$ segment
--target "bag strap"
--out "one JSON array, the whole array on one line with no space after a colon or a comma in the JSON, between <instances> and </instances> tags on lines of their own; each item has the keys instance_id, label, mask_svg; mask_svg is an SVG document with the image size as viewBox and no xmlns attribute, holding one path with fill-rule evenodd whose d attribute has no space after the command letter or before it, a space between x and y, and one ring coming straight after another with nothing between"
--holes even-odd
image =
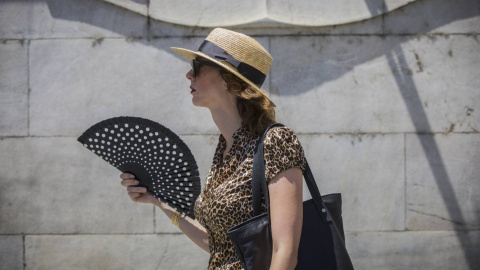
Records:
<instances>
[{"instance_id":1,"label":"bag strap","mask_svg":"<svg viewBox=\"0 0 480 270\"><path fill-rule=\"evenodd\" d=\"M265 174L264 147L264 140L269 130L274 127L279 126L285 126L280 123L274 123L267 128L260 139L255 150L252 174L252 184L253 206L253 214L256 216L261 214L261 194L260 190L262 190L264 195L269 219L270 221L270 211L269 194ZM307 161L304 173L304 178L317 210L324 222L328 222L331 221L331 217L321 197L321 195L310 168Z\"/></svg>"}]
</instances>

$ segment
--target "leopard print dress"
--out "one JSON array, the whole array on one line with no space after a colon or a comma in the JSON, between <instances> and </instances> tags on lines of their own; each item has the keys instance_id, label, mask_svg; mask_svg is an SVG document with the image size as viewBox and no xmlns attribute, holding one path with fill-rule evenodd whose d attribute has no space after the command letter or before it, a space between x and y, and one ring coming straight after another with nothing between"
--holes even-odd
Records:
<instances>
[{"instance_id":1,"label":"leopard print dress","mask_svg":"<svg viewBox=\"0 0 480 270\"><path fill-rule=\"evenodd\" d=\"M220 135L212 165L207 176L205 186L195 204L195 215L200 224L206 228L209 238L210 257L208 269L243 269L241 263L236 254L235 249L226 232L230 228L253 217L251 183L254 149L260 137L249 136L247 127L243 126L233 134L233 144L223 161L223 153L226 147L225 139ZM303 149L294 132L289 127L275 127L268 132L264 142L264 154L266 169L266 176L267 182L274 178L278 173L298 166L304 171L306 163ZM265 205L262 206L266 210Z\"/></svg>"}]
</instances>

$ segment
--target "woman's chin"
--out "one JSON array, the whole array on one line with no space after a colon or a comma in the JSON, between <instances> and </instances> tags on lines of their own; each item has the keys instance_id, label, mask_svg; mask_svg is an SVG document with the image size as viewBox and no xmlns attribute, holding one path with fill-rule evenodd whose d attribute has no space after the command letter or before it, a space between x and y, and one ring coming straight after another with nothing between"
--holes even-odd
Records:
<instances>
[{"instance_id":1,"label":"woman's chin","mask_svg":"<svg viewBox=\"0 0 480 270\"><path fill-rule=\"evenodd\" d=\"M203 105L203 103L199 101L196 97L192 97L192 103L194 106L201 107L205 107L205 105Z\"/></svg>"}]
</instances>

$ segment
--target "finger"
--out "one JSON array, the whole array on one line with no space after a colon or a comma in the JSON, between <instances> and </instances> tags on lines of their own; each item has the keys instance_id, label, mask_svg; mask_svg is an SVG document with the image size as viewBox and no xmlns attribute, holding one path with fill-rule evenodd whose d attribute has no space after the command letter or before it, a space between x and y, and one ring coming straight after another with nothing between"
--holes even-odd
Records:
<instances>
[{"instance_id":1,"label":"finger","mask_svg":"<svg viewBox=\"0 0 480 270\"><path fill-rule=\"evenodd\" d=\"M139 181L134 179L132 180L128 179L130 180L123 180L121 181L121 185L125 187L131 186L135 186L139 184Z\"/></svg>"},{"instance_id":2,"label":"finger","mask_svg":"<svg viewBox=\"0 0 480 270\"><path fill-rule=\"evenodd\" d=\"M141 196L142 194L141 193L133 192L128 192L128 194L131 198L135 198Z\"/></svg>"},{"instance_id":3,"label":"finger","mask_svg":"<svg viewBox=\"0 0 480 270\"><path fill-rule=\"evenodd\" d=\"M120 176L120 178L125 180L128 179L134 179L135 177L135 175L128 173L122 173Z\"/></svg>"},{"instance_id":4,"label":"finger","mask_svg":"<svg viewBox=\"0 0 480 270\"><path fill-rule=\"evenodd\" d=\"M140 193L144 193L148 190L144 187L127 187L127 192L130 192L128 193L133 192Z\"/></svg>"},{"instance_id":5,"label":"finger","mask_svg":"<svg viewBox=\"0 0 480 270\"><path fill-rule=\"evenodd\" d=\"M135 202L136 202L141 195L142 194L136 193L131 192L133 193L129 193L127 194L131 197L129 198Z\"/></svg>"}]
</instances>

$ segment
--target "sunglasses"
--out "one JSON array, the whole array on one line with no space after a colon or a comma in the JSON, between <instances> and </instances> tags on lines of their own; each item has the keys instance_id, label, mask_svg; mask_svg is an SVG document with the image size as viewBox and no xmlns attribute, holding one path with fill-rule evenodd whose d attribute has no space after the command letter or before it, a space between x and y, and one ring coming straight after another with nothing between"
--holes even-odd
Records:
<instances>
[{"instance_id":1,"label":"sunglasses","mask_svg":"<svg viewBox=\"0 0 480 270\"><path fill-rule=\"evenodd\" d=\"M201 66L204 65L215 67L221 67L215 63L214 63L210 61L204 61L193 59L191 64L193 72L193 76L196 77L199 73Z\"/></svg>"}]
</instances>

